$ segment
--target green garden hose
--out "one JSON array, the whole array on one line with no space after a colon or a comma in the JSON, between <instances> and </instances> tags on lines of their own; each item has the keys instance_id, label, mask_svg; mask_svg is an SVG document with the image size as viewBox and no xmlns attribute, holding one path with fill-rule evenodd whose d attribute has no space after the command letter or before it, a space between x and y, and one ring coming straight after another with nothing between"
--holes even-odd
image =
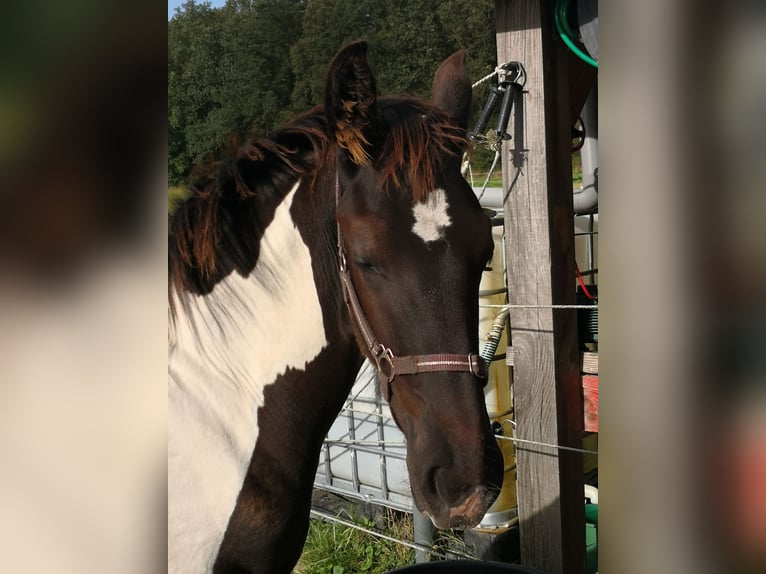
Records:
<instances>
[{"instance_id":1,"label":"green garden hose","mask_svg":"<svg viewBox=\"0 0 766 574\"><path fill-rule=\"evenodd\" d=\"M557 31L564 42L572 52L582 60L592 66L598 69L598 62L592 58L578 47L571 38L574 36L569 26L567 19L568 0L557 0L554 11L554 19Z\"/></svg>"}]
</instances>

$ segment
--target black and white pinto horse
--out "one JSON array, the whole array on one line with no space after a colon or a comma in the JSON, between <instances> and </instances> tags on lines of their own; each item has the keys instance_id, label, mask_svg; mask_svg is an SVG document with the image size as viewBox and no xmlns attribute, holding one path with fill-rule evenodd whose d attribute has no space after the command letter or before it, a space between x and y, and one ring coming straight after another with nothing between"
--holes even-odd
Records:
<instances>
[{"instance_id":1,"label":"black and white pinto horse","mask_svg":"<svg viewBox=\"0 0 766 574\"><path fill-rule=\"evenodd\" d=\"M169 240L169 332L168 572L183 574L230 572L289 573L299 557L307 533L311 493L322 441L344 402L365 356L377 366L381 388L407 441L407 463L415 504L439 527L467 528L477 524L497 495L502 482L502 458L490 428L481 390L487 369L478 356L478 288L481 274L493 250L490 222L459 170L471 93L463 52L455 53L437 69L431 102L409 97L378 97L363 41L346 46L329 65L324 104L293 120L270 138L250 142L199 185L171 218Z\"/></svg>"}]
</instances>

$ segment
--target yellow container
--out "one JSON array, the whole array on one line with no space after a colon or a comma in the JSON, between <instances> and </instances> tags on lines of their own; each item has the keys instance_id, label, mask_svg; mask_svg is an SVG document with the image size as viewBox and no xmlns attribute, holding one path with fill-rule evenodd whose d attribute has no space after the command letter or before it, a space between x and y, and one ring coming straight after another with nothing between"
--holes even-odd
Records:
<instances>
[{"instance_id":1,"label":"yellow container","mask_svg":"<svg viewBox=\"0 0 766 574\"><path fill-rule=\"evenodd\" d=\"M488 266L493 270L484 272L480 287L479 330L480 350L487 342L487 336L507 300L504 266L503 231L502 227L493 227L493 235L495 246L493 257ZM500 494L483 518L479 528L499 529L514 516L517 503L516 494L515 449L512 441L498 439L498 444L503 454L505 470L503 484ZM490 363L488 384L484 388L485 401L491 424L498 423L507 437L512 431L511 424L504 422L512 418L512 399L509 370L503 359ZM508 344L507 335L504 330L495 354L503 354Z\"/></svg>"}]
</instances>

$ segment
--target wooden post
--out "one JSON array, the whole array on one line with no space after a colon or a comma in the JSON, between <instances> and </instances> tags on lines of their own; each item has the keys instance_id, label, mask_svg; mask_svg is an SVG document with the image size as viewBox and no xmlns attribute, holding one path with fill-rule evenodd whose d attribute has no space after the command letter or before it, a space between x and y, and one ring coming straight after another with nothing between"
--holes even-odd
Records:
<instances>
[{"instance_id":1,"label":"wooden post","mask_svg":"<svg viewBox=\"0 0 766 574\"><path fill-rule=\"evenodd\" d=\"M506 256L510 304L523 305L575 304L574 234L571 170L570 112L565 47L555 36L551 3L544 0L495 0L498 62L520 61L527 73L526 85L514 104L509 131L514 138L502 146ZM577 343L576 311L545 308L511 309L510 332L517 439L582 448L583 411ZM583 461L580 453L517 442L517 489L522 563L550 574L584 572L584 520Z\"/></svg>"}]
</instances>

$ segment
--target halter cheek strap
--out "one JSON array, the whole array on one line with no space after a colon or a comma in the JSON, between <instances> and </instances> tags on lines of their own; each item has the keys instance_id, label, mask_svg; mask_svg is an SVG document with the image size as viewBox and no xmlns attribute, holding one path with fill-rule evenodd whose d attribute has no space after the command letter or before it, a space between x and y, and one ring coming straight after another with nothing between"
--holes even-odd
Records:
<instances>
[{"instance_id":1,"label":"halter cheek strap","mask_svg":"<svg viewBox=\"0 0 766 574\"><path fill-rule=\"evenodd\" d=\"M394 355L392 351L378 340L362 309L348 269L347 260L340 226L337 222L337 244L340 276L344 300L353 320L361 334L369 356L375 363L379 378L383 386L385 399L390 401L391 391L391 384L398 375L412 375L436 372L470 372L479 380L486 381L488 374L487 366L483 358L476 354L436 354L414 355L399 357ZM335 195L336 201L336 210L340 199L340 190L338 178L336 173Z\"/></svg>"}]
</instances>

